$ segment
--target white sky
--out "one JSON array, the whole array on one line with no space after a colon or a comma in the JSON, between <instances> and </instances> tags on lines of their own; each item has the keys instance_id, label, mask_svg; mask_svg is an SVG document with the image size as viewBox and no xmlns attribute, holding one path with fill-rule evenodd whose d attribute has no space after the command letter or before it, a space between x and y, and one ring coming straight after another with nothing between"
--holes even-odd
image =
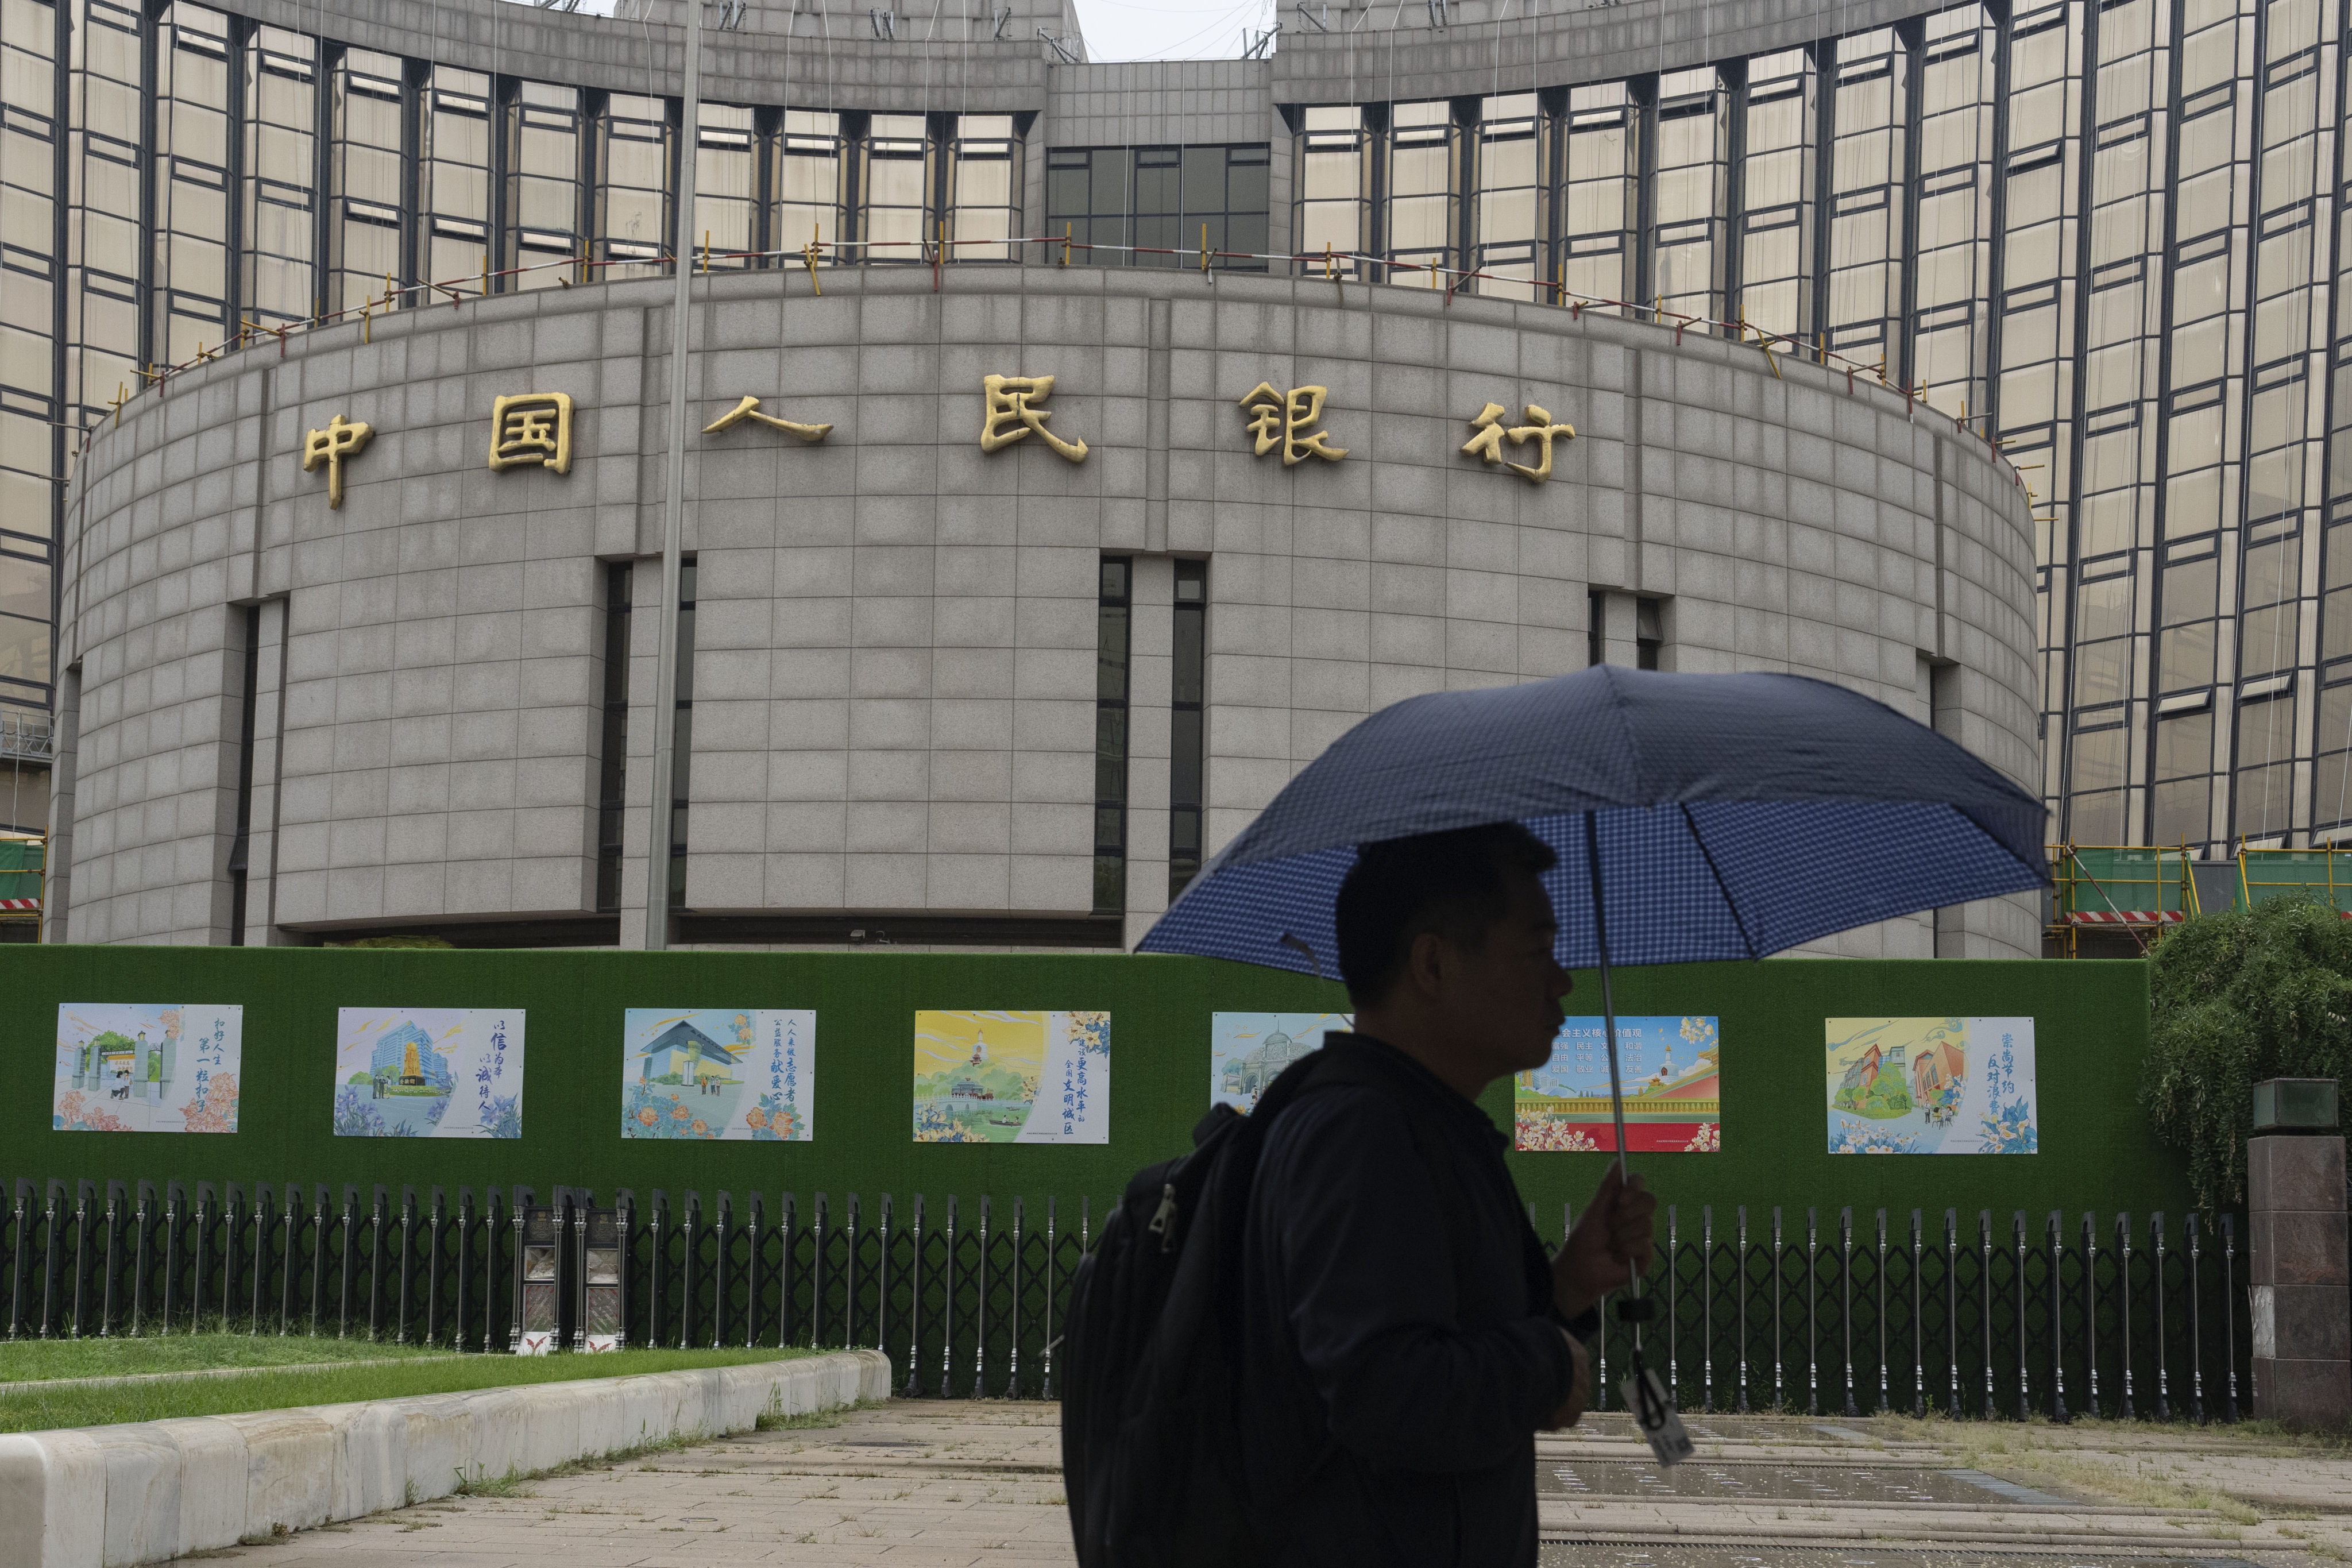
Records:
<instances>
[{"instance_id":1,"label":"white sky","mask_svg":"<svg viewBox=\"0 0 2352 1568\"><path fill-rule=\"evenodd\" d=\"M1244 33L1271 26L1276 9L1274 0L1074 0L1086 33L1089 59L1100 62L1142 59L1225 58L1240 57L1247 43Z\"/></svg>"}]
</instances>

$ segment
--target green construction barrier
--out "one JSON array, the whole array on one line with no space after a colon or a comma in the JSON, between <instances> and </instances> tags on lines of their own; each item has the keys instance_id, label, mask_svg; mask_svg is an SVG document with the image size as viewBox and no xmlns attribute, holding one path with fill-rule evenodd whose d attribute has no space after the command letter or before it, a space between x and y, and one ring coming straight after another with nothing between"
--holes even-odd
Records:
<instances>
[{"instance_id":1,"label":"green construction barrier","mask_svg":"<svg viewBox=\"0 0 2352 1568\"><path fill-rule=\"evenodd\" d=\"M914 1193L1109 1198L1138 1168L1182 1151L1210 1102L1212 1012L1342 1007L1339 985L1219 961L1121 955L421 951L23 945L0 948L8 1100L0 1115L0 1176L391 1184L530 1184L733 1192ZM1715 1015L1723 1053L1720 1153L1636 1154L1634 1163L1695 1227L1700 1204L1714 1204L1719 1228L1744 1202L1759 1225L1777 1203L1801 1226L1803 1207L1889 1209L1902 1232L1915 1205L1937 1226L1946 1205L2044 1219L2050 1208L2178 1212L2189 1203L2179 1163L2155 1143L2136 1098L2147 1030L2147 966L2133 962L1782 961L1620 971L1615 994L1622 1015ZM1823 1021L1830 1016L2032 1016L2036 1026L2041 1152L2028 1156L1865 1156L1828 1154ZM1110 1142L1102 1146L915 1144L911 1137L912 1014L924 1008L1106 1009L1112 1015ZM621 1138L623 1009L629 1006L811 1007L817 1013L813 1142L635 1142ZM519 1141L369 1139L331 1135L336 1011L341 1006L498 1006L525 1014L527 1072ZM58 1005L173 1001L243 1005L240 1130L233 1134L56 1132L50 1127ZM1528 1153L1510 1157L1521 1191L1556 1227L1561 1200L1583 1201L1606 1165L1600 1153ZM1595 976L1581 973L1569 1011L1598 1014ZM1507 1082L1483 1102L1500 1128L1510 1125Z\"/></svg>"},{"instance_id":2,"label":"green construction barrier","mask_svg":"<svg viewBox=\"0 0 2352 1568\"><path fill-rule=\"evenodd\" d=\"M43 895L42 874L46 846L41 840L0 838L0 900L39 900ZM0 908L0 917L12 912Z\"/></svg>"}]
</instances>

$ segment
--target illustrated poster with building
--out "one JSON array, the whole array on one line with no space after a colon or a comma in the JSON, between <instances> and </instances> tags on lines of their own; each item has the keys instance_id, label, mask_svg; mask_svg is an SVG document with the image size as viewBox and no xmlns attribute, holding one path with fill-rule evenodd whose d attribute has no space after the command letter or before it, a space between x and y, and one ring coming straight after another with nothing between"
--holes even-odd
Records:
<instances>
[{"instance_id":1,"label":"illustrated poster with building","mask_svg":"<svg viewBox=\"0 0 2352 1568\"><path fill-rule=\"evenodd\" d=\"M1110 1014L1104 1012L924 1012L915 1015L913 1064L913 1139L922 1142L1108 1143L1108 1140Z\"/></svg>"},{"instance_id":2,"label":"illustrated poster with building","mask_svg":"<svg viewBox=\"0 0 2352 1568\"><path fill-rule=\"evenodd\" d=\"M2039 1144L2033 1019L2027 1017L1831 1018L1825 1020L1828 1147L1832 1153L2034 1153Z\"/></svg>"},{"instance_id":3,"label":"illustrated poster with building","mask_svg":"<svg viewBox=\"0 0 2352 1568\"><path fill-rule=\"evenodd\" d=\"M1720 1047L1717 1016L1620 1016L1616 1023L1627 1139L1631 1152L1720 1152ZM1606 1026L1601 1016L1565 1017L1546 1066L1516 1075L1514 1082L1515 1149L1520 1152L1616 1152Z\"/></svg>"},{"instance_id":4,"label":"illustrated poster with building","mask_svg":"<svg viewBox=\"0 0 2352 1568\"><path fill-rule=\"evenodd\" d=\"M1325 1032L1345 1032L1352 1026L1351 1016L1339 1013L1292 1013L1244 1012L1213 1014L1210 1067L1211 1105L1230 1105L1245 1114L1253 1110L1262 1091L1288 1064L1321 1047Z\"/></svg>"},{"instance_id":5,"label":"illustrated poster with building","mask_svg":"<svg viewBox=\"0 0 2352 1568\"><path fill-rule=\"evenodd\" d=\"M781 1142L812 1141L815 1012L807 1009L703 1008L626 1008L624 1024L622 1134L625 1138Z\"/></svg>"},{"instance_id":6,"label":"illustrated poster with building","mask_svg":"<svg viewBox=\"0 0 2352 1568\"><path fill-rule=\"evenodd\" d=\"M521 1009L428 1009L377 1007L339 1010L332 1131L337 1136L520 1138L523 1097L525 1016Z\"/></svg>"},{"instance_id":7,"label":"illustrated poster with building","mask_svg":"<svg viewBox=\"0 0 2352 1568\"><path fill-rule=\"evenodd\" d=\"M101 1004L62 1004L58 1006L52 1128L63 1131L144 1131L233 1133L237 1130L242 1010L240 1005Z\"/></svg>"}]
</instances>

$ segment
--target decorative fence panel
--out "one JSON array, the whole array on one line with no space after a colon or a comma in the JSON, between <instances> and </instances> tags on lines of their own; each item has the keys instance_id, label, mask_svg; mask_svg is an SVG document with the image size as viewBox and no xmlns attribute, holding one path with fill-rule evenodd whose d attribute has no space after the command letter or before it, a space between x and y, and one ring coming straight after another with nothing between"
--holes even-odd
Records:
<instances>
[{"instance_id":1,"label":"decorative fence panel","mask_svg":"<svg viewBox=\"0 0 2352 1568\"><path fill-rule=\"evenodd\" d=\"M1645 1292L1661 1299L1640 1348L1687 1412L1785 1410L1829 1417L1883 1414L2236 1420L2250 1350L2235 1216L1750 1207L1668 1210ZM522 1215L539 1205L533 1191L269 1184L17 1180L0 1225L0 1332L12 1339L182 1333L197 1325L239 1332L358 1337L502 1352L515 1342ZM1070 1285L1095 1230L1092 1200L701 1193L613 1195L620 1227L624 1343L632 1347L866 1346L887 1352L904 1396L1051 1398ZM549 1203L560 1238L558 1345L583 1343L579 1308L592 1189L556 1187ZM1612 1312L1598 1352L1595 1406L1617 1405L1638 1330Z\"/></svg>"}]
</instances>

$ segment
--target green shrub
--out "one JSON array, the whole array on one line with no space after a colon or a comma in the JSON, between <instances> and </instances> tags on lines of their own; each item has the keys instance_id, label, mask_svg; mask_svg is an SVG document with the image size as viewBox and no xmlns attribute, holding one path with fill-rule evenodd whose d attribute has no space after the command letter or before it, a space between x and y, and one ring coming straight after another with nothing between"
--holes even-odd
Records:
<instances>
[{"instance_id":1,"label":"green shrub","mask_svg":"<svg viewBox=\"0 0 2352 1568\"><path fill-rule=\"evenodd\" d=\"M2275 1077L2352 1078L2352 925L2325 903L2298 897L2266 901L2252 910L2203 915L2186 922L2161 945L2151 964L2151 1039L2140 1097L2160 1140L2183 1152L2197 1200L2209 1208L2234 1207L2245 1199L2245 1141L2251 1126L2252 1084Z\"/></svg>"}]
</instances>

